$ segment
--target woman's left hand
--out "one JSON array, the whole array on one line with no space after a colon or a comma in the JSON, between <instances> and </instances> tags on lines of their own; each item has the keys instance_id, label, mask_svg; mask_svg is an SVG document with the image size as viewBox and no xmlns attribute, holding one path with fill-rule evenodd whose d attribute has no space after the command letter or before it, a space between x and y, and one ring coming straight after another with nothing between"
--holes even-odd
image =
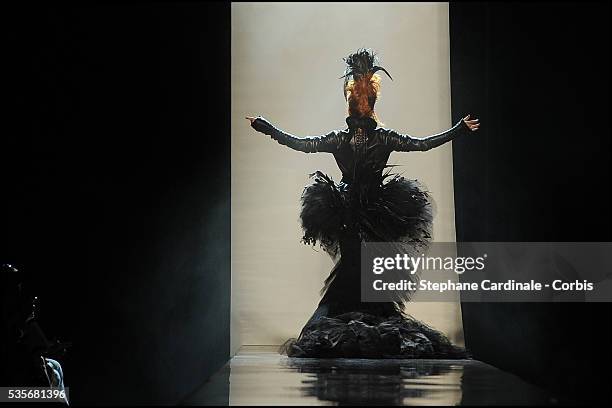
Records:
<instances>
[{"instance_id":1,"label":"woman's left hand","mask_svg":"<svg viewBox=\"0 0 612 408\"><path fill-rule=\"evenodd\" d=\"M467 126L468 126L471 131L475 131L479 129L479 119L470 119L470 116L472 115L467 115L467 116L463 118L463 120Z\"/></svg>"}]
</instances>

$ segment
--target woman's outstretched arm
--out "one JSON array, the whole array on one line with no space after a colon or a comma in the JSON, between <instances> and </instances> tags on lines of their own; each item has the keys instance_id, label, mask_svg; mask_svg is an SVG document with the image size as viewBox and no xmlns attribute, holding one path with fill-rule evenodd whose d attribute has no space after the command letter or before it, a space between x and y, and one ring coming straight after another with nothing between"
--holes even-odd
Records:
<instances>
[{"instance_id":1,"label":"woman's outstretched arm","mask_svg":"<svg viewBox=\"0 0 612 408\"><path fill-rule=\"evenodd\" d=\"M470 115L468 115L450 129L444 132L423 138L418 138L407 135L400 134L392 130L388 130L384 136L386 138L385 143L394 151L426 151L439 146L463 134L478 130L480 124L478 119L470 119Z\"/></svg>"},{"instance_id":2,"label":"woman's outstretched arm","mask_svg":"<svg viewBox=\"0 0 612 408\"><path fill-rule=\"evenodd\" d=\"M334 131L322 136L313 136L300 138L290 134L286 133L275 127L265 119L261 117L245 117L251 122L251 126L257 131L270 136L279 143L295 150L308 153L319 152L327 152L332 153L336 151L339 142L338 134Z\"/></svg>"}]
</instances>

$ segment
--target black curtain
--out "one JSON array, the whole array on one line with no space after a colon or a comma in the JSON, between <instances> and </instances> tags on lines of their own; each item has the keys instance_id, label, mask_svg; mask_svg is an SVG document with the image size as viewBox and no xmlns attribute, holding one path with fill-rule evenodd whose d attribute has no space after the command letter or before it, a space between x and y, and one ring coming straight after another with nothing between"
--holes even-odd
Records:
<instances>
[{"instance_id":1,"label":"black curtain","mask_svg":"<svg viewBox=\"0 0 612 408\"><path fill-rule=\"evenodd\" d=\"M27 287L41 299L41 324L48 336L74 343L63 363L73 403L175 403L195 389L229 358L230 278L230 161L229 115L230 8L228 3L185 3L43 7L24 4L5 9L5 81L8 87L0 151L2 155L2 239L0 261L13 263L26 273Z\"/></svg>"},{"instance_id":2,"label":"black curtain","mask_svg":"<svg viewBox=\"0 0 612 408\"><path fill-rule=\"evenodd\" d=\"M450 3L452 109L454 121L469 112L481 119L481 130L470 137L453 142L455 197L457 240L465 241L610 241L610 50L609 3ZM464 303L462 307L466 344L475 357L515 373L563 398L580 402L609 400L607 393L609 375L602 375L602 369L610 365L610 304L580 304L512 303L482 304Z\"/></svg>"}]
</instances>

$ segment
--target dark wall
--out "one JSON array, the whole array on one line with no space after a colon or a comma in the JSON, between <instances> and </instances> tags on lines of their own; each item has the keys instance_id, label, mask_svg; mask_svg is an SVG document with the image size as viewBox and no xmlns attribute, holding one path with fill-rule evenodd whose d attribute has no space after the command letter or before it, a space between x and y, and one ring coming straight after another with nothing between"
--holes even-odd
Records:
<instances>
[{"instance_id":1,"label":"dark wall","mask_svg":"<svg viewBox=\"0 0 612 408\"><path fill-rule=\"evenodd\" d=\"M467 112L478 116L482 123L479 134L453 143L457 240L463 241L610 241L610 50L609 3L450 3L452 108L455 121ZM609 374L601 374L610 364L610 304L467 304L462 305L466 343L475 357L512 372L565 398L581 401L608 399Z\"/></svg>"},{"instance_id":2,"label":"dark wall","mask_svg":"<svg viewBox=\"0 0 612 408\"><path fill-rule=\"evenodd\" d=\"M74 343L63 364L73 403L175 403L194 389L229 358L230 268L230 214L229 61L230 55L229 4L185 4L175 5L144 5L65 7L16 7L4 11L7 46L3 57L8 89L1 142L2 214L0 260L14 263L26 273L29 287L41 298L41 324L48 334Z\"/></svg>"}]
</instances>

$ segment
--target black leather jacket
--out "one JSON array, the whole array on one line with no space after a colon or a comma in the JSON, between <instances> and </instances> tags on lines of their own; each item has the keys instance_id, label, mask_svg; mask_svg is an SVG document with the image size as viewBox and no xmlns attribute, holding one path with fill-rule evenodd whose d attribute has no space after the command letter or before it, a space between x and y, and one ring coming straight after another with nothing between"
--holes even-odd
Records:
<instances>
[{"instance_id":1,"label":"black leather jacket","mask_svg":"<svg viewBox=\"0 0 612 408\"><path fill-rule=\"evenodd\" d=\"M270 136L279 143L295 150L308 153L321 152L332 153L342 173L341 183L347 185L358 182L381 180L382 171L386 166L390 153L394 151L406 152L411 151L426 151L441 145L457 137L470 131L468 126L462 120L450 129L442 133L423 138L418 138L400 134L393 130L377 127L377 122L370 118L359 118L349 117L345 119L349 128L342 130L334 130L325 135L300 138L284 132L274 126L262 117L258 117L251 123L254 129Z\"/></svg>"}]
</instances>

